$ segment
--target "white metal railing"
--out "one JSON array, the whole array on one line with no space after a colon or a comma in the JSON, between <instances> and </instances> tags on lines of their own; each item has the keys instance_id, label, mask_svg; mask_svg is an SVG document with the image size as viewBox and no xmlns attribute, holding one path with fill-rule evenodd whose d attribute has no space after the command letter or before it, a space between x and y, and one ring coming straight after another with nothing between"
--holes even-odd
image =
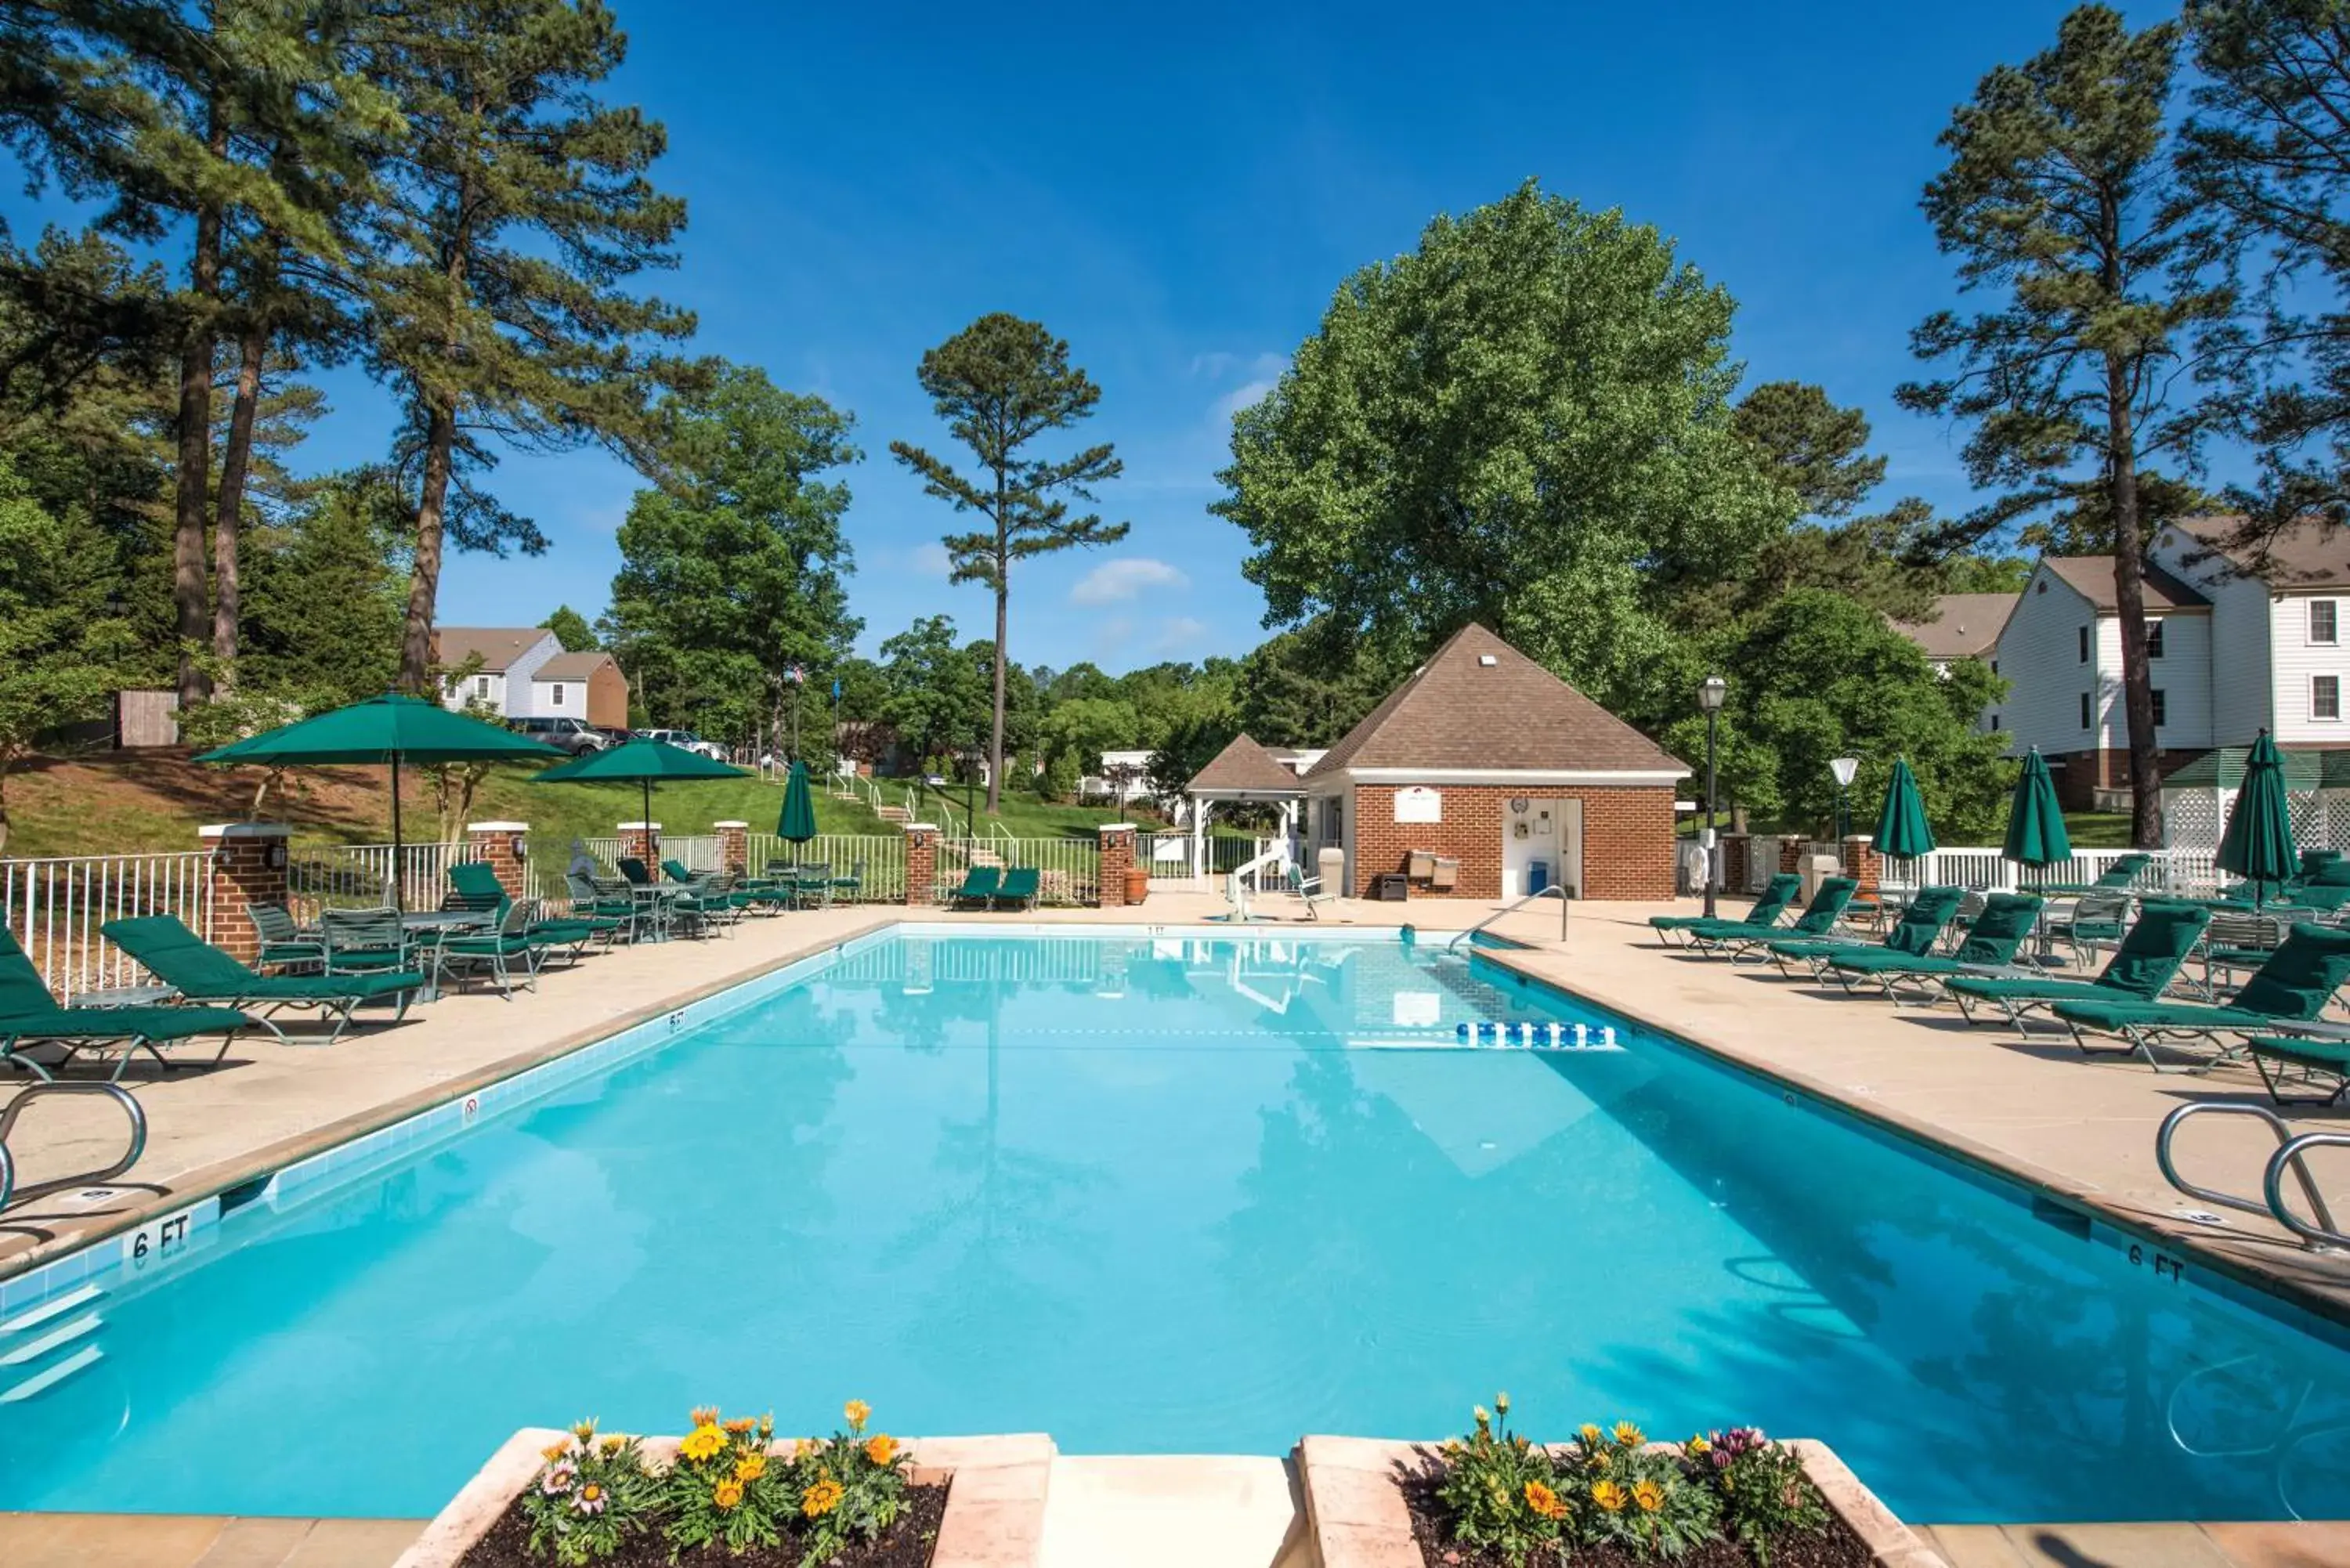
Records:
<instances>
[{"instance_id":1,"label":"white metal railing","mask_svg":"<svg viewBox=\"0 0 2350 1568\"><path fill-rule=\"evenodd\" d=\"M438 909L449 890L448 867L479 858L479 849L464 840L390 845L296 845L289 847L287 879L288 901L298 919L311 919L323 908L371 908L390 905L395 863L398 868L401 904L411 909Z\"/></svg>"},{"instance_id":2,"label":"white metal railing","mask_svg":"<svg viewBox=\"0 0 2350 1568\"><path fill-rule=\"evenodd\" d=\"M1048 905L1089 905L1097 901L1099 857L1098 840L1088 838L1024 838L1004 836L975 841L943 842L933 883L933 899L941 903L951 899L974 863L968 853L974 846L998 859L1003 867L1034 867L1039 872L1038 902Z\"/></svg>"},{"instance_id":3,"label":"white metal railing","mask_svg":"<svg viewBox=\"0 0 2350 1568\"><path fill-rule=\"evenodd\" d=\"M902 903L906 896L906 847L904 835L821 835L804 845L790 845L770 832L748 835L747 854L749 874L756 877L776 863L827 866L835 878L855 877L855 888L836 888L836 900Z\"/></svg>"},{"instance_id":4,"label":"white metal railing","mask_svg":"<svg viewBox=\"0 0 2350 1568\"><path fill-rule=\"evenodd\" d=\"M2083 884L2095 881L2115 860L2137 852L2151 855L2151 862L2137 877L2133 886L2140 892L2209 895L2225 877L2215 869L2211 849L2180 848L2140 852L2125 849L2076 849L2067 862L2043 869L2025 868L2005 859L1997 846L1945 846L1914 860L1888 859L1885 877L1907 886L1953 886L1983 890L2012 890L2038 883Z\"/></svg>"},{"instance_id":5,"label":"white metal railing","mask_svg":"<svg viewBox=\"0 0 2350 1568\"><path fill-rule=\"evenodd\" d=\"M141 982L146 975L100 935L100 927L117 918L164 914L175 916L199 934L211 939L209 855L203 850L86 857L0 860L0 922L16 940L52 992L61 995Z\"/></svg>"},{"instance_id":6,"label":"white metal railing","mask_svg":"<svg viewBox=\"0 0 2350 1568\"><path fill-rule=\"evenodd\" d=\"M1155 877L1170 878L1203 878L1224 876L1262 857L1278 840L1263 836L1208 835L1201 843L1205 865L1193 866L1193 841L1189 832L1172 831L1138 834L1138 862L1150 869ZM1172 852L1164 846L1171 845L1177 846Z\"/></svg>"}]
</instances>

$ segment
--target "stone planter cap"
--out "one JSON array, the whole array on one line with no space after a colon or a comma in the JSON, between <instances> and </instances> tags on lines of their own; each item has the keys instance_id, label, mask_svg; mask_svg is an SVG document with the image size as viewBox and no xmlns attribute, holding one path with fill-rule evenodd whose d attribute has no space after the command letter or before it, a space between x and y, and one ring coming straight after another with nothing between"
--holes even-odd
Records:
<instances>
[{"instance_id":1,"label":"stone planter cap","mask_svg":"<svg viewBox=\"0 0 2350 1568\"><path fill-rule=\"evenodd\" d=\"M712 825L713 828L722 830L730 829L747 829L749 825L746 821L735 820L716 821Z\"/></svg>"},{"instance_id":2,"label":"stone planter cap","mask_svg":"<svg viewBox=\"0 0 2350 1568\"><path fill-rule=\"evenodd\" d=\"M621 822L617 825L618 830L622 832L649 830L653 831L660 831L663 826L658 822L650 822L636 821L634 822Z\"/></svg>"},{"instance_id":3,"label":"stone planter cap","mask_svg":"<svg viewBox=\"0 0 2350 1568\"><path fill-rule=\"evenodd\" d=\"M224 838L248 838L290 837L292 830L291 825L272 823L234 823L199 826L199 836L207 839Z\"/></svg>"},{"instance_id":4,"label":"stone planter cap","mask_svg":"<svg viewBox=\"0 0 2350 1568\"><path fill-rule=\"evenodd\" d=\"M939 831L937 825L924 822L904 824L905 831L909 833L920 832L935 833Z\"/></svg>"},{"instance_id":5,"label":"stone planter cap","mask_svg":"<svg viewBox=\"0 0 2350 1568\"><path fill-rule=\"evenodd\" d=\"M528 823L515 821L486 821L467 824L468 833L511 832L527 832Z\"/></svg>"},{"instance_id":6,"label":"stone planter cap","mask_svg":"<svg viewBox=\"0 0 2350 1568\"><path fill-rule=\"evenodd\" d=\"M1097 833L1104 835L1121 833L1133 833L1138 831L1138 825L1131 823L1113 823L1097 825Z\"/></svg>"}]
</instances>

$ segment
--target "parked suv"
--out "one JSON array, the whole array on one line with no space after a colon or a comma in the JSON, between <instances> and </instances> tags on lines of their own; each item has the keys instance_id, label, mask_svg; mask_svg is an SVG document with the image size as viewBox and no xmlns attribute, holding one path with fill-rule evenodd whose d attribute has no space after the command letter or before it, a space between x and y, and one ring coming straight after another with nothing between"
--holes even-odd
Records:
<instances>
[{"instance_id":1,"label":"parked suv","mask_svg":"<svg viewBox=\"0 0 2350 1568\"><path fill-rule=\"evenodd\" d=\"M705 741L689 730L660 728L639 732L640 737L662 742L716 760L724 761L724 752L717 743Z\"/></svg>"},{"instance_id":2,"label":"parked suv","mask_svg":"<svg viewBox=\"0 0 2350 1568\"><path fill-rule=\"evenodd\" d=\"M508 720L509 726L525 736L567 752L575 756L604 749L611 743L607 737L579 719L568 717L527 717Z\"/></svg>"}]
</instances>

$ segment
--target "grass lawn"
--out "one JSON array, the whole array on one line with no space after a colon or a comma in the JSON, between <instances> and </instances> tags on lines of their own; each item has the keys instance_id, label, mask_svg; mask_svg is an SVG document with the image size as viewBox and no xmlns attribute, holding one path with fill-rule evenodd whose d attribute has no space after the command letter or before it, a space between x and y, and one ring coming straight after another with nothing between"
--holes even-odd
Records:
<instances>
[{"instance_id":1,"label":"grass lawn","mask_svg":"<svg viewBox=\"0 0 2350 1568\"><path fill-rule=\"evenodd\" d=\"M2127 848L2131 844L2131 817L2127 813L2074 812L2067 813L2064 819L2068 834L2074 846L2085 849Z\"/></svg>"}]
</instances>

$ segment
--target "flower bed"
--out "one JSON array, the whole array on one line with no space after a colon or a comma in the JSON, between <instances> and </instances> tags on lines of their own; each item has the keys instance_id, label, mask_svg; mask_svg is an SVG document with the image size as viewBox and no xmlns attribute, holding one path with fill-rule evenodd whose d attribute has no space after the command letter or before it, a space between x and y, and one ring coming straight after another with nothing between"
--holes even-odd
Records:
<instances>
[{"instance_id":1,"label":"flower bed","mask_svg":"<svg viewBox=\"0 0 2350 1568\"><path fill-rule=\"evenodd\" d=\"M964 1568L1032 1563L1041 1540L1045 1492L1054 1449L1042 1437L907 1441L866 1429L870 1412L852 1400L846 1429L823 1438L777 1439L770 1419L723 1419L715 1409L698 1409L684 1438L642 1438L600 1434L587 1421L566 1432L528 1429L511 1438L400 1560L398 1568L661 1568L676 1563L751 1568Z\"/></svg>"},{"instance_id":2,"label":"flower bed","mask_svg":"<svg viewBox=\"0 0 2350 1568\"><path fill-rule=\"evenodd\" d=\"M1470 1434L1434 1446L1309 1437L1299 1446L1308 1511L1325 1568L1418 1562L1430 1568L1631 1568L1634 1564L1671 1563L1683 1568L1927 1568L1939 1562L1820 1444L1773 1442L1753 1428L1703 1433L1679 1443L1652 1442L1633 1423L1583 1427L1566 1442L1542 1445L1508 1429L1505 1396L1492 1415L1481 1407Z\"/></svg>"}]
</instances>

